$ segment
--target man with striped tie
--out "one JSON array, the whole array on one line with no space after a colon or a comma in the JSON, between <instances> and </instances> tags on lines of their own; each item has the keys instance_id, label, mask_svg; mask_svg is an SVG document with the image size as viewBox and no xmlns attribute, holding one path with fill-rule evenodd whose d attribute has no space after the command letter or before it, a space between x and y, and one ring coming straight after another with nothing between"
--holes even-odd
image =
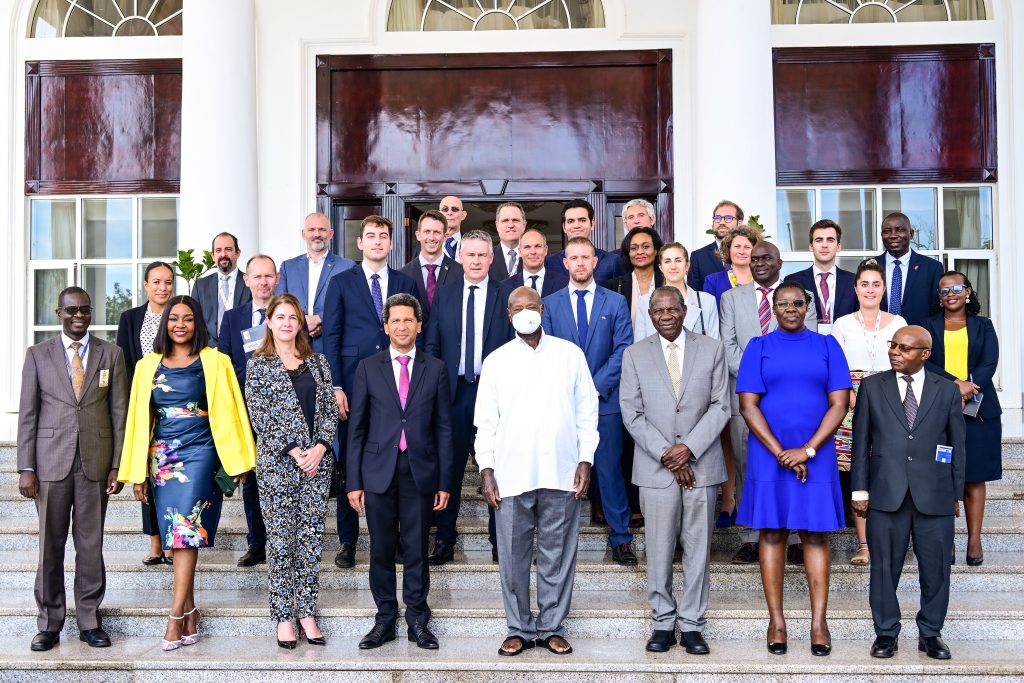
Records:
<instances>
[{"instance_id":1,"label":"man with striped tie","mask_svg":"<svg viewBox=\"0 0 1024 683\"><path fill-rule=\"evenodd\" d=\"M445 255L461 264L461 257L462 223L467 216L463 202L456 196L445 196L439 204L439 211L446 218L447 228L443 245L443 251Z\"/></svg>"},{"instance_id":2,"label":"man with striped tie","mask_svg":"<svg viewBox=\"0 0 1024 683\"><path fill-rule=\"evenodd\" d=\"M772 294L780 283L780 274L783 261L776 245L766 241L759 241L753 248L751 259L752 282L734 288L724 293L720 305L721 337L725 347L730 376L731 415L730 432L735 459L737 503L743 487L746 464L748 429L740 414L735 384L741 358L750 339L767 334L778 326L772 312ZM738 565L758 562L758 530L744 529L739 532L741 546L732 561ZM817 316L814 307L808 307L805 320L806 329L817 331ZM794 544L787 553L792 562L802 562L802 553ZM791 539L791 544L799 542L794 535Z\"/></svg>"}]
</instances>

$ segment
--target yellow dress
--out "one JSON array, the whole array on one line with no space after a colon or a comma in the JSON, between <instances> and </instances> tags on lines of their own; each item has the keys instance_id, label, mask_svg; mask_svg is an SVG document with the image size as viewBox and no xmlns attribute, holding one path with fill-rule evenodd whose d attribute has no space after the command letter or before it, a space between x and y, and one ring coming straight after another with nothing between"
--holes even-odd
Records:
<instances>
[{"instance_id":1,"label":"yellow dress","mask_svg":"<svg viewBox=\"0 0 1024 683\"><path fill-rule=\"evenodd\" d=\"M958 379L964 381L968 380L969 375L968 368L968 336L966 326L959 330L945 330L943 340L945 352L945 370Z\"/></svg>"}]
</instances>

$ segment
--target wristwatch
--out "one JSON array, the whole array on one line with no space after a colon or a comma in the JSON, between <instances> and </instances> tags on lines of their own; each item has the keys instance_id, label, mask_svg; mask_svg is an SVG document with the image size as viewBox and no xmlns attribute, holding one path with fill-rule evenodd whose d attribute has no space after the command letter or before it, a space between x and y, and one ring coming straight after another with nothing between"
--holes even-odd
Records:
<instances>
[{"instance_id":1,"label":"wristwatch","mask_svg":"<svg viewBox=\"0 0 1024 683\"><path fill-rule=\"evenodd\" d=\"M813 459L816 454L816 450L809 445L805 445L804 450L805 454L807 455L808 459Z\"/></svg>"}]
</instances>

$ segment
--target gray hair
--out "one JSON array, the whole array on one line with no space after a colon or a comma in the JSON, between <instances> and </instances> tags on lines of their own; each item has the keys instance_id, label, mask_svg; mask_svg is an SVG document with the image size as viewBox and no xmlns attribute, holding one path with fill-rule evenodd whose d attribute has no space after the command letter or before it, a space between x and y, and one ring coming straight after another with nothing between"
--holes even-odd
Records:
<instances>
[{"instance_id":1,"label":"gray hair","mask_svg":"<svg viewBox=\"0 0 1024 683\"><path fill-rule=\"evenodd\" d=\"M624 206L621 213L621 216L624 222L628 211L632 206L642 206L647 212L652 219L656 219L656 209L654 205L645 199L639 198L628 201Z\"/></svg>"},{"instance_id":2,"label":"gray hair","mask_svg":"<svg viewBox=\"0 0 1024 683\"><path fill-rule=\"evenodd\" d=\"M414 296L407 293L398 293L387 298L383 306L382 317L383 321L387 322L389 318L390 309L396 306L406 306L413 308L415 319L419 322L423 323L423 313L421 305L418 299Z\"/></svg>"},{"instance_id":3,"label":"gray hair","mask_svg":"<svg viewBox=\"0 0 1024 683\"><path fill-rule=\"evenodd\" d=\"M487 242L487 244L493 248L493 241L491 236L484 230L476 229L478 230L473 230L463 233L460 246L460 252L464 249L465 243L470 240L479 240Z\"/></svg>"}]
</instances>

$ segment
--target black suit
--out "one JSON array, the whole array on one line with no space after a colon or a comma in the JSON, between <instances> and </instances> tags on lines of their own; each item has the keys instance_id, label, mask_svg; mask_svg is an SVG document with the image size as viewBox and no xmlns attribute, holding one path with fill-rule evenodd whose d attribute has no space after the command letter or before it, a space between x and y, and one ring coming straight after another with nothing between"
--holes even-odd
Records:
<instances>
[{"instance_id":1,"label":"black suit","mask_svg":"<svg viewBox=\"0 0 1024 683\"><path fill-rule=\"evenodd\" d=\"M451 405L447 373L443 363L426 353L416 353L412 365L406 406L401 405L391 354L389 349L364 360L357 367L352 396L347 452L347 491L365 491L366 520L370 536L370 586L378 611L376 621L393 625L397 618L395 554L400 535L404 557L403 592L407 624L426 623L430 616L427 598L429 587L428 536L434 496L437 491L452 492L457 483L452 461ZM408 450L399 452L400 435L404 429Z\"/></svg>"},{"instance_id":2,"label":"black suit","mask_svg":"<svg viewBox=\"0 0 1024 683\"><path fill-rule=\"evenodd\" d=\"M695 250L690 255L690 267L687 278L688 287L696 291L703 291L704 279L710 274L723 271L725 267L720 257L717 240L710 244Z\"/></svg>"},{"instance_id":3,"label":"black suit","mask_svg":"<svg viewBox=\"0 0 1024 683\"><path fill-rule=\"evenodd\" d=\"M943 264L937 260L911 250L909 263L902 273L904 283L901 309L899 313L910 325L919 325L928 317L940 311L937 288L943 272ZM882 310L892 312L889 307L888 289L892 284L887 276L887 292L882 301ZM875 257L879 264L888 272L887 263L887 253Z\"/></svg>"},{"instance_id":4,"label":"black suit","mask_svg":"<svg viewBox=\"0 0 1024 683\"><path fill-rule=\"evenodd\" d=\"M431 305L427 297L426 284L421 263L418 256L414 256L400 271L413 279L416 284L417 296L423 310L425 323L429 318L429 313ZM446 284L461 279L463 275L462 265L445 255L439 267L435 272L438 290Z\"/></svg>"},{"instance_id":5,"label":"black suit","mask_svg":"<svg viewBox=\"0 0 1024 683\"><path fill-rule=\"evenodd\" d=\"M193 290L193 296L198 302L203 312L204 320L210 337L209 346L216 347L218 343L218 330L219 272L198 279ZM244 273L239 269L236 274L233 296L233 308L251 301L251 292L244 282Z\"/></svg>"},{"instance_id":6,"label":"black suit","mask_svg":"<svg viewBox=\"0 0 1024 683\"><path fill-rule=\"evenodd\" d=\"M461 503L461 489L466 465L475 433L473 422L478 381L469 382L459 374L460 360L463 356L462 335L464 326L463 299L465 278L443 287L437 294L427 333L426 352L444 361L447 370L452 406L453 433L452 438L455 480L448 508L436 515L437 539L453 546L457 539L456 523ZM487 280L483 321L476 315L475 324L482 329L481 360L499 347L511 340L514 334L507 314L506 301L502 296L498 283Z\"/></svg>"},{"instance_id":7,"label":"black suit","mask_svg":"<svg viewBox=\"0 0 1024 683\"><path fill-rule=\"evenodd\" d=\"M492 281L499 282L506 280L511 276L522 272L522 259L517 253L515 273L509 273L508 268L507 259L504 246L500 244L493 247L493 259L489 271L489 277Z\"/></svg>"},{"instance_id":8,"label":"black suit","mask_svg":"<svg viewBox=\"0 0 1024 683\"><path fill-rule=\"evenodd\" d=\"M542 281L540 294L542 299L543 298L561 289L568 287L569 281L568 276L563 273L545 269L544 276ZM525 280L530 277L520 268L518 272L500 283L500 285L503 295L503 299L506 303L514 290L525 285L529 286Z\"/></svg>"},{"instance_id":9,"label":"black suit","mask_svg":"<svg viewBox=\"0 0 1024 683\"><path fill-rule=\"evenodd\" d=\"M921 636L940 636L949 600L950 560L953 549L955 502L963 499L966 460L965 429L960 392L954 383L932 372L925 372L924 387L913 387L920 404L913 428L908 428L896 372L888 371L865 378L860 385L854 416L852 466L852 490L869 492L867 535L871 559L869 600L877 636L899 636L901 611L896 592L912 533L919 568L921 607L916 620ZM947 445L953 448L951 464L937 461L937 445Z\"/></svg>"},{"instance_id":10,"label":"black suit","mask_svg":"<svg viewBox=\"0 0 1024 683\"><path fill-rule=\"evenodd\" d=\"M855 287L855 274L837 267L833 285L834 291L830 291L830 298L833 303L833 310L831 319L829 324L834 323L839 318L852 313L859 309L859 303L856 296ZM812 293L817 313L818 324L824 324L824 313L818 292L818 278L813 266L806 269L793 273L786 277L785 281L798 283L803 289Z\"/></svg>"}]
</instances>

